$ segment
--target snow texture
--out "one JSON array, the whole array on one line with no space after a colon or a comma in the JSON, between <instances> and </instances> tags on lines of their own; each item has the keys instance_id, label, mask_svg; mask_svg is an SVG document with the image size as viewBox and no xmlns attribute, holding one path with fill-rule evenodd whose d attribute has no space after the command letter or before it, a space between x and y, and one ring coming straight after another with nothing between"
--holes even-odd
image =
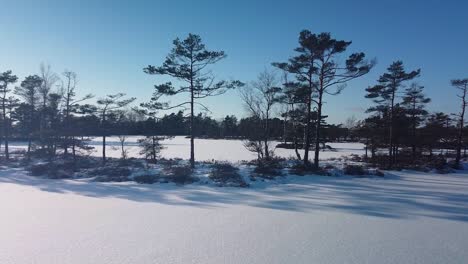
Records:
<instances>
[{"instance_id":1,"label":"snow texture","mask_svg":"<svg viewBox=\"0 0 468 264\"><path fill-rule=\"evenodd\" d=\"M172 184L101 183L76 180L49 180L28 176L20 169L3 168L0 173L0 264L80 264L103 263L109 264L200 263L212 264L227 263L393 263L468 263L468 173L441 175L410 172L391 172L384 178L353 178L349 177L289 176L276 182L260 183L247 189L196 185L176 186Z\"/></svg>"},{"instance_id":2,"label":"snow texture","mask_svg":"<svg viewBox=\"0 0 468 264\"><path fill-rule=\"evenodd\" d=\"M251 183L251 188L223 188L199 183L182 186L172 184L102 183L82 179L68 180L51 180L29 176L22 169L2 168L0 174L0 264L79 264L104 263L108 264L201 263L211 264L228 263L441 263L468 263L468 172L445 175L410 172L390 172L384 177L367 178L308 176L288 176L265 182L260 180ZM236 161L254 159L255 155L246 151L241 141L196 139L196 153L199 160L221 160ZM177 137L163 142L167 147L161 155L167 158L188 158L189 151L188 138ZM321 153L321 158L336 158L345 155L364 153L360 143L331 143L336 150ZM129 137L127 145L132 156L138 156L137 137ZM277 154L284 157L293 156L293 150L277 149ZM119 150L108 147L108 156L119 157ZM95 156L100 154L99 139L95 139ZM110 145L118 145L118 138L110 137ZM22 144L12 144L18 149Z\"/></svg>"}]
</instances>

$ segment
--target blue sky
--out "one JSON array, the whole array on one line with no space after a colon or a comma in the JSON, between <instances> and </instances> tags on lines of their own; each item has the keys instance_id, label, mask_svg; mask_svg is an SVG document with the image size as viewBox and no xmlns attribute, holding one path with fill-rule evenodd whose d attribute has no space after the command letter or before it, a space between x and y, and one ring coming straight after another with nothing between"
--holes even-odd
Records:
<instances>
[{"instance_id":1,"label":"blue sky","mask_svg":"<svg viewBox=\"0 0 468 264\"><path fill-rule=\"evenodd\" d=\"M92 93L98 96L118 92L125 92L129 95L137 97L140 102L147 100L153 92L153 85L166 79L144 74L141 69L149 64L159 65L170 50L174 37L185 37L189 32L201 35L209 49L225 51L229 56L212 69L219 78L236 79L246 82L254 80L258 73L270 66L271 62L284 61L293 54L299 32L305 28L315 32L331 32L335 38L354 41L349 51L364 51L370 58L377 57L378 65L366 76L351 82L341 95L327 98L325 109L329 115L329 122L341 122L351 115L362 117L364 109L371 103L364 96L366 87L373 84L378 77L393 60L403 60L408 70L421 68L422 72L418 82L426 87L426 92L433 100L430 110L435 111L456 112L459 104L449 81L454 78L468 78L468 1L416 1L306 1L138 1L0 1L1 11L0 22L0 72L10 69L21 78L27 75L37 73L41 62L49 63L54 71L60 73L67 69L75 71L79 77L79 90L81 94ZM236 91L232 91L220 97L212 98L203 101L212 109L214 117L221 117L227 114L246 115Z\"/></svg>"}]
</instances>

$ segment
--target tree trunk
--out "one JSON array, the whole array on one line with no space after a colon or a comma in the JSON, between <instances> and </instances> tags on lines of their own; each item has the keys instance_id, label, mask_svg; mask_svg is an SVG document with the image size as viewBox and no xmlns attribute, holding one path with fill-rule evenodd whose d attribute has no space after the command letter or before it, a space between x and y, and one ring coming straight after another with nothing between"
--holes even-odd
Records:
<instances>
[{"instance_id":1,"label":"tree trunk","mask_svg":"<svg viewBox=\"0 0 468 264\"><path fill-rule=\"evenodd\" d=\"M30 160L30 156L32 141L31 136L28 137L28 141L27 156L27 160Z\"/></svg>"},{"instance_id":2,"label":"tree trunk","mask_svg":"<svg viewBox=\"0 0 468 264\"><path fill-rule=\"evenodd\" d=\"M315 144L314 163L315 169L319 169L319 162L320 142L320 134L322 115L322 101L323 91L322 89L319 93L319 97L317 109L317 115L315 139Z\"/></svg>"},{"instance_id":3,"label":"tree trunk","mask_svg":"<svg viewBox=\"0 0 468 264\"><path fill-rule=\"evenodd\" d=\"M268 111L270 110L267 110L267 113L265 123L265 139L264 137L265 158L268 160L270 158L269 153L268 138L269 140L269 116Z\"/></svg>"},{"instance_id":4,"label":"tree trunk","mask_svg":"<svg viewBox=\"0 0 468 264\"><path fill-rule=\"evenodd\" d=\"M287 142L286 137L287 139L287 113L285 113L285 116L283 122L283 143L286 144Z\"/></svg>"},{"instance_id":5,"label":"tree trunk","mask_svg":"<svg viewBox=\"0 0 468 264\"><path fill-rule=\"evenodd\" d=\"M395 89L394 87L391 99L390 118L389 140L389 152L388 167L391 168L392 168L394 160L394 154L395 156L394 149L393 135L394 117L394 107L395 91L396 87Z\"/></svg>"},{"instance_id":6,"label":"tree trunk","mask_svg":"<svg viewBox=\"0 0 468 264\"><path fill-rule=\"evenodd\" d=\"M312 83L313 82L309 81L309 89L307 97L307 110L306 123L305 132L304 155L303 162L304 166L309 166L309 151L311 142L310 141L311 120L311 115L312 107L311 109L312 97Z\"/></svg>"},{"instance_id":7,"label":"tree trunk","mask_svg":"<svg viewBox=\"0 0 468 264\"><path fill-rule=\"evenodd\" d=\"M463 89L462 104L462 111L460 116L459 127L458 135L457 140L456 157L455 161L455 165L459 168L460 168L461 155L462 141L463 137L464 119L465 112L466 106L466 95L467 89L466 85L464 91Z\"/></svg>"},{"instance_id":8,"label":"tree trunk","mask_svg":"<svg viewBox=\"0 0 468 264\"><path fill-rule=\"evenodd\" d=\"M294 145L295 153L296 155L298 160L301 160L301 156L298 150L298 142L297 137L298 136L294 135Z\"/></svg>"},{"instance_id":9,"label":"tree trunk","mask_svg":"<svg viewBox=\"0 0 468 264\"><path fill-rule=\"evenodd\" d=\"M106 137L107 136L103 135L102 140L102 151L103 163L106 163Z\"/></svg>"},{"instance_id":10,"label":"tree trunk","mask_svg":"<svg viewBox=\"0 0 468 264\"><path fill-rule=\"evenodd\" d=\"M44 140L44 135L45 117L45 113L44 113L46 106L46 100L47 99L43 98L43 103L42 108L40 113L40 117L39 124L40 124L39 133L41 148L42 149L46 148L45 147Z\"/></svg>"},{"instance_id":11,"label":"tree trunk","mask_svg":"<svg viewBox=\"0 0 468 264\"><path fill-rule=\"evenodd\" d=\"M413 112L412 121L413 121L412 128L412 159L413 163L415 162L416 158L416 124L416 117L414 113L415 109L415 105L413 108Z\"/></svg>"},{"instance_id":12,"label":"tree trunk","mask_svg":"<svg viewBox=\"0 0 468 264\"><path fill-rule=\"evenodd\" d=\"M194 92L193 79L191 79L191 84L190 82L191 87L190 92L191 90L191 98L190 105L191 109L190 120L190 144L191 148L190 153L190 165L193 170L195 167L195 156L194 147L195 149L194 142Z\"/></svg>"},{"instance_id":13,"label":"tree trunk","mask_svg":"<svg viewBox=\"0 0 468 264\"><path fill-rule=\"evenodd\" d=\"M365 148L365 159L367 162L368 158L368 145L369 141L367 137L366 139Z\"/></svg>"},{"instance_id":14,"label":"tree trunk","mask_svg":"<svg viewBox=\"0 0 468 264\"><path fill-rule=\"evenodd\" d=\"M156 147L155 142L155 138L153 135L152 140L152 158L153 162L156 162Z\"/></svg>"},{"instance_id":15,"label":"tree trunk","mask_svg":"<svg viewBox=\"0 0 468 264\"><path fill-rule=\"evenodd\" d=\"M9 119L7 119L6 113L6 109L5 102L2 103L3 117L3 133L5 145L4 147L5 151L5 158L8 162L9 158Z\"/></svg>"},{"instance_id":16,"label":"tree trunk","mask_svg":"<svg viewBox=\"0 0 468 264\"><path fill-rule=\"evenodd\" d=\"M75 146L76 148L75 144L75 140L74 136L71 137L72 141L72 154L74 161L76 158L76 151Z\"/></svg>"}]
</instances>

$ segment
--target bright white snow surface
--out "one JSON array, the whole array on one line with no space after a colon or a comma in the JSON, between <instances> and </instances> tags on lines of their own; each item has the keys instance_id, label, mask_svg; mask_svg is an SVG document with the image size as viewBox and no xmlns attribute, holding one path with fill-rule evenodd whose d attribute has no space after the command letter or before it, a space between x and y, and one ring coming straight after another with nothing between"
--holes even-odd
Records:
<instances>
[{"instance_id":1,"label":"bright white snow surface","mask_svg":"<svg viewBox=\"0 0 468 264\"><path fill-rule=\"evenodd\" d=\"M97 263L110 264L201 263L206 264L233 263L340 263L468 263L468 173L441 175L410 172L391 172L383 178L324 177L318 176L290 176L272 183L259 183L249 188L226 188L196 185L177 186L170 184L141 185L134 183L102 183L73 180L51 180L29 177L21 169L5 169L0 170L0 264L86 264Z\"/></svg>"}]
</instances>

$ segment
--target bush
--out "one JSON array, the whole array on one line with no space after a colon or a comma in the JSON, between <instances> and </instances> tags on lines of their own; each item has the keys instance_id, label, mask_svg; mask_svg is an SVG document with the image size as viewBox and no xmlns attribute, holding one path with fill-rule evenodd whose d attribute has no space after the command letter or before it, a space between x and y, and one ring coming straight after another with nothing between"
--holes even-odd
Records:
<instances>
[{"instance_id":1,"label":"bush","mask_svg":"<svg viewBox=\"0 0 468 264\"><path fill-rule=\"evenodd\" d=\"M239 169L235 167L231 164L226 162L227 163L218 163L213 163L209 177L211 179L216 183L222 186L243 187L247 187L248 185L241 176L238 172Z\"/></svg>"},{"instance_id":2,"label":"bush","mask_svg":"<svg viewBox=\"0 0 468 264\"><path fill-rule=\"evenodd\" d=\"M366 169L363 166L359 165L346 165L344 168L344 174L349 175L353 175L360 176L368 174Z\"/></svg>"},{"instance_id":3,"label":"bush","mask_svg":"<svg viewBox=\"0 0 468 264\"><path fill-rule=\"evenodd\" d=\"M74 173L72 169L70 168L64 167L63 164L47 163L42 163L44 164L39 164L33 165L29 168L31 175L36 176L44 176L51 179L61 179L70 178L72 177Z\"/></svg>"},{"instance_id":4,"label":"bush","mask_svg":"<svg viewBox=\"0 0 468 264\"><path fill-rule=\"evenodd\" d=\"M198 180L194 177L192 175L193 172L190 166L166 166L163 170L166 179L177 184L185 184L192 183Z\"/></svg>"},{"instance_id":5,"label":"bush","mask_svg":"<svg viewBox=\"0 0 468 264\"><path fill-rule=\"evenodd\" d=\"M42 176L48 173L49 171L50 165L48 164L35 164L37 165L32 165L29 170L33 176Z\"/></svg>"},{"instance_id":6,"label":"bush","mask_svg":"<svg viewBox=\"0 0 468 264\"><path fill-rule=\"evenodd\" d=\"M122 167L129 167L138 168L142 168L144 167L144 163L140 160L135 158L131 158L127 159L119 159L116 163L117 166Z\"/></svg>"},{"instance_id":7,"label":"bush","mask_svg":"<svg viewBox=\"0 0 468 264\"><path fill-rule=\"evenodd\" d=\"M282 171L284 167L283 161L285 161L283 159L275 158L269 158L271 159L266 159L258 160L255 168L253 172L258 176L259 176L263 178L272 179L278 176L282 175Z\"/></svg>"},{"instance_id":8,"label":"bush","mask_svg":"<svg viewBox=\"0 0 468 264\"><path fill-rule=\"evenodd\" d=\"M156 175L146 174L142 174L144 175L138 175L133 178L135 182L142 184L152 184L158 181L159 179L160 178Z\"/></svg>"},{"instance_id":9,"label":"bush","mask_svg":"<svg viewBox=\"0 0 468 264\"><path fill-rule=\"evenodd\" d=\"M294 174L303 176L306 175L314 175L329 176L333 175L327 170L330 169L335 169L332 167L330 168L327 164L326 168L319 167L318 169L313 166L312 164L306 165L299 161L296 161L296 163L290 167L290 172Z\"/></svg>"},{"instance_id":10,"label":"bush","mask_svg":"<svg viewBox=\"0 0 468 264\"><path fill-rule=\"evenodd\" d=\"M94 180L101 182L118 182L129 181L129 175L131 174L131 170L129 168L123 167L112 167L108 166L110 167L104 167L93 169L88 172L91 175L97 176Z\"/></svg>"}]
</instances>

